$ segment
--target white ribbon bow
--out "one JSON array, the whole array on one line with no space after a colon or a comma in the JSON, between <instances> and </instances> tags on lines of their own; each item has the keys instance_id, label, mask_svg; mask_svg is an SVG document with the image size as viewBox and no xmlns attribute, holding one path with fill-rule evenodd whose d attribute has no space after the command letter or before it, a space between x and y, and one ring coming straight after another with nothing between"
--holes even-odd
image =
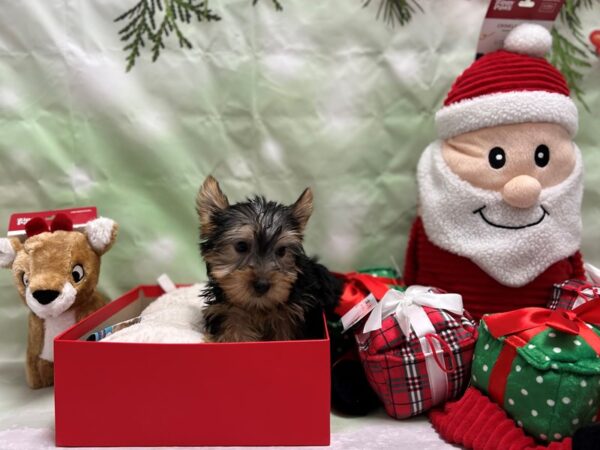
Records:
<instances>
[{"instance_id":1,"label":"white ribbon bow","mask_svg":"<svg viewBox=\"0 0 600 450\"><path fill-rule=\"evenodd\" d=\"M396 319L403 333L408 337L412 328L418 337L422 337L429 333L437 333L422 306L446 310L459 315L463 315L463 307L462 296L458 294L446 293L442 294L432 292L430 287L414 285L407 288L405 292L390 289L371 312L363 330L364 334L381 328L383 319L394 313Z\"/></svg>"}]
</instances>

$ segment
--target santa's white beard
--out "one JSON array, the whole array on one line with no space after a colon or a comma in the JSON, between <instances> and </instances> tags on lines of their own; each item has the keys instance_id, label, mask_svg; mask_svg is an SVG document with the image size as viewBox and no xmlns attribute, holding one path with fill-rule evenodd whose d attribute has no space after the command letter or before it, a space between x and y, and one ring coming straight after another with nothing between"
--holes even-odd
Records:
<instances>
[{"instance_id":1,"label":"santa's white beard","mask_svg":"<svg viewBox=\"0 0 600 450\"><path fill-rule=\"evenodd\" d=\"M503 201L500 193L475 187L458 177L447 165L442 156L440 140L429 145L419 161L418 176L421 216L428 239L440 248L469 259L501 284L514 287L522 286L533 280L553 264L572 255L580 248L581 234L581 203L583 188L582 178L583 172L581 155L577 146L573 144L576 157L575 167L571 175L562 183L542 190L537 206L526 209L512 207Z\"/></svg>"}]
</instances>

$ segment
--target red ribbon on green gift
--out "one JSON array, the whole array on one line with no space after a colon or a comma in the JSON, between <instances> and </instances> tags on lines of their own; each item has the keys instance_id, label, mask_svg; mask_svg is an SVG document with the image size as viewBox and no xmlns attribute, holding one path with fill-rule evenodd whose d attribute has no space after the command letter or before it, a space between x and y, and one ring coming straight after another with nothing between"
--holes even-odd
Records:
<instances>
[{"instance_id":1,"label":"red ribbon on green gift","mask_svg":"<svg viewBox=\"0 0 600 450\"><path fill-rule=\"evenodd\" d=\"M351 273L341 274L337 273L333 274L344 281L344 286L339 305L336 309L336 313L342 316L347 312L355 305L360 302L370 293L379 301L387 292L391 286L400 286L400 280L396 278L390 278L377 276L364 273L352 272Z\"/></svg>"},{"instance_id":2,"label":"red ribbon on green gift","mask_svg":"<svg viewBox=\"0 0 600 450\"><path fill-rule=\"evenodd\" d=\"M504 345L491 373L488 388L490 397L503 407L506 385L506 381L511 370L517 348L525 346L532 338L549 327L564 333L581 336L599 356L600 354L600 337L589 328L588 324L600 326L600 302L593 301L584 304L572 310L552 310L541 308L525 308L513 311L488 316L483 319L486 324L491 335L495 338L506 337L506 342L511 345Z\"/></svg>"}]
</instances>

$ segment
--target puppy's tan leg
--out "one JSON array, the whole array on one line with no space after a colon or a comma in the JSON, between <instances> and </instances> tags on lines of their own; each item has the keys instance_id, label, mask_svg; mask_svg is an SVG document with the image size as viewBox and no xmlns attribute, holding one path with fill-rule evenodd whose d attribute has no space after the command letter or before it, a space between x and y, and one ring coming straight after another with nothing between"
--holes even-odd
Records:
<instances>
[{"instance_id":1,"label":"puppy's tan leg","mask_svg":"<svg viewBox=\"0 0 600 450\"><path fill-rule=\"evenodd\" d=\"M233 314L228 317L224 320L221 332L218 336L214 336L213 339L217 342L253 342L261 340L261 333L251 327L241 319L239 315Z\"/></svg>"},{"instance_id":2,"label":"puppy's tan leg","mask_svg":"<svg viewBox=\"0 0 600 450\"><path fill-rule=\"evenodd\" d=\"M224 329L220 335L212 337L214 342L254 342L262 340L259 333L253 332L249 330L231 329Z\"/></svg>"}]
</instances>

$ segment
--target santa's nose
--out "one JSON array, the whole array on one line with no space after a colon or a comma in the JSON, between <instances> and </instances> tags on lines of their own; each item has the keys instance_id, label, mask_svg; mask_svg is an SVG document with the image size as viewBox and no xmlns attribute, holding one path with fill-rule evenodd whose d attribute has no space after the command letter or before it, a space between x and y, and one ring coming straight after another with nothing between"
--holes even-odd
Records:
<instances>
[{"instance_id":1,"label":"santa's nose","mask_svg":"<svg viewBox=\"0 0 600 450\"><path fill-rule=\"evenodd\" d=\"M542 187L538 180L530 176L524 175L520 175L507 182L502 189L502 196L505 202L514 207L521 208L528 208L533 206L538 202Z\"/></svg>"}]
</instances>

